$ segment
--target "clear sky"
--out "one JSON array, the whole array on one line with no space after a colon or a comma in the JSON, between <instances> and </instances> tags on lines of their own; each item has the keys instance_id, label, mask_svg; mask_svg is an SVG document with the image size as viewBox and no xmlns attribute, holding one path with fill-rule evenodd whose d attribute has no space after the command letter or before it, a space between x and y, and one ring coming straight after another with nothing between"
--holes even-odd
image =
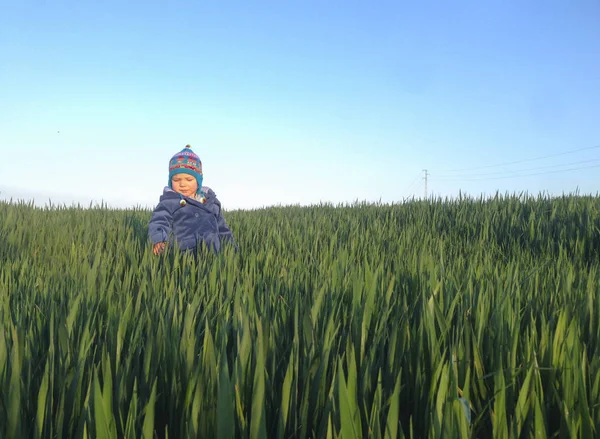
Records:
<instances>
[{"instance_id":1,"label":"clear sky","mask_svg":"<svg viewBox=\"0 0 600 439\"><path fill-rule=\"evenodd\" d=\"M597 193L600 183L600 4L599 0L340 1L125 1L5 0L0 3L0 197L35 197L39 203L102 200L116 207L155 205L166 183L169 158L189 143L203 160L205 184L213 188L226 209L362 200L391 202L424 194L423 168L429 170L428 195L455 196L460 190L472 195L526 191Z\"/></svg>"}]
</instances>

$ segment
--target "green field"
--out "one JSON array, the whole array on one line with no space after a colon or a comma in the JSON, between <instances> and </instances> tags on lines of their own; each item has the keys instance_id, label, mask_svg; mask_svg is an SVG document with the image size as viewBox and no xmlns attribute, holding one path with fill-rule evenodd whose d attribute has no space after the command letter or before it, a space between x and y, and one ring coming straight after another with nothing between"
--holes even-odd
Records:
<instances>
[{"instance_id":1,"label":"green field","mask_svg":"<svg viewBox=\"0 0 600 439\"><path fill-rule=\"evenodd\" d=\"M39 209L30 204L0 202L0 438L262 438L400 438L496 438L592 437L600 435L600 198L573 196L554 198L509 196L484 199L414 201L396 205L357 204L350 206L287 207L225 213L241 252L199 253L197 258L171 251L155 258L145 237L150 210L58 207Z\"/></svg>"}]
</instances>

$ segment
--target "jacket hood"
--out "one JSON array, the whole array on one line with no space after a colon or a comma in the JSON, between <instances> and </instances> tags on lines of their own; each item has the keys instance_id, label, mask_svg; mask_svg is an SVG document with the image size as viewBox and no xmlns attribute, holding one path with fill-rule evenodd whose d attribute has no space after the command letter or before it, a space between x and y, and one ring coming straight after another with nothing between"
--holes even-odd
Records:
<instances>
[{"instance_id":1,"label":"jacket hood","mask_svg":"<svg viewBox=\"0 0 600 439\"><path fill-rule=\"evenodd\" d=\"M179 200L184 199L193 203L200 203L193 198L187 197L174 191L174 190L167 186L165 186L162 194L160 198L160 201L171 199L175 199ZM205 205L210 205L216 202L217 200L215 192L207 186L203 186L202 189L205 195L206 199Z\"/></svg>"}]
</instances>

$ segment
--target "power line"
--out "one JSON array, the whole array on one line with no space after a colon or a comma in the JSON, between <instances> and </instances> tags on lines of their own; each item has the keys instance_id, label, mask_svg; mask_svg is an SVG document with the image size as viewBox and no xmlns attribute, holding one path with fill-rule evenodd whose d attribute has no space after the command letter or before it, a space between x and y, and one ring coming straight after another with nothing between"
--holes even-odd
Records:
<instances>
[{"instance_id":1,"label":"power line","mask_svg":"<svg viewBox=\"0 0 600 439\"><path fill-rule=\"evenodd\" d=\"M573 162L543 166L523 169L501 171L495 172L483 173L479 173L464 175L443 175L433 174L433 177L437 180L452 180L465 178L478 177L484 177L498 175L505 175L507 178L512 176L505 174L515 174L540 170L574 165L595 163L600 161L600 159L591 159L589 160L585 160ZM520 175L512 175L517 177Z\"/></svg>"},{"instance_id":2,"label":"power line","mask_svg":"<svg viewBox=\"0 0 600 439\"><path fill-rule=\"evenodd\" d=\"M406 194L409 189L421 178L421 175L419 173L414 179L406 188L402 193L402 194Z\"/></svg>"},{"instance_id":3,"label":"power line","mask_svg":"<svg viewBox=\"0 0 600 439\"><path fill-rule=\"evenodd\" d=\"M486 169L495 167L504 166L522 163L532 161L545 159L574 153L584 151L595 149L599 149L600 145L594 145L596 146L587 147L548 155L526 159L518 160L514 161L481 166L465 168L459 169L443 170L439 171L442 173L447 172L461 172L480 169Z\"/></svg>"},{"instance_id":4,"label":"power line","mask_svg":"<svg viewBox=\"0 0 600 439\"><path fill-rule=\"evenodd\" d=\"M487 177L489 178L459 178L455 180L440 180L443 181L479 181L494 180L512 178L528 177L531 176L544 175L571 171L587 169L595 168L599 168L600 165L594 165L592 166L577 167L573 168L560 170L550 171L535 173L526 174L515 176Z\"/></svg>"}]
</instances>

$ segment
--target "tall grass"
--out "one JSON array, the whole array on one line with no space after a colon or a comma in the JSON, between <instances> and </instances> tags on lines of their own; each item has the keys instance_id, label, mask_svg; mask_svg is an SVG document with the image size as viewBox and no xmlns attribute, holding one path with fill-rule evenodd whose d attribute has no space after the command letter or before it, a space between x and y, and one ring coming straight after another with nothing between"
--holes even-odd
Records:
<instances>
[{"instance_id":1,"label":"tall grass","mask_svg":"<svg viewBox=\"0 0 600 439\"><path fill-rule=\"evenodd\" d=\"M174 251L155 258L145 238L150 211L58 207L38 209L29 204L0 202L0 438L181 438L185 437L302 438L595 437L600 426L600 303L599 299L600 199L591 197L531 198L510 196L488 199L436 200L393 205L286 207L226 213L240 247L238 254L228 248L218 256L202 250L196 257Z\"/></svg>"}]
</instances>

